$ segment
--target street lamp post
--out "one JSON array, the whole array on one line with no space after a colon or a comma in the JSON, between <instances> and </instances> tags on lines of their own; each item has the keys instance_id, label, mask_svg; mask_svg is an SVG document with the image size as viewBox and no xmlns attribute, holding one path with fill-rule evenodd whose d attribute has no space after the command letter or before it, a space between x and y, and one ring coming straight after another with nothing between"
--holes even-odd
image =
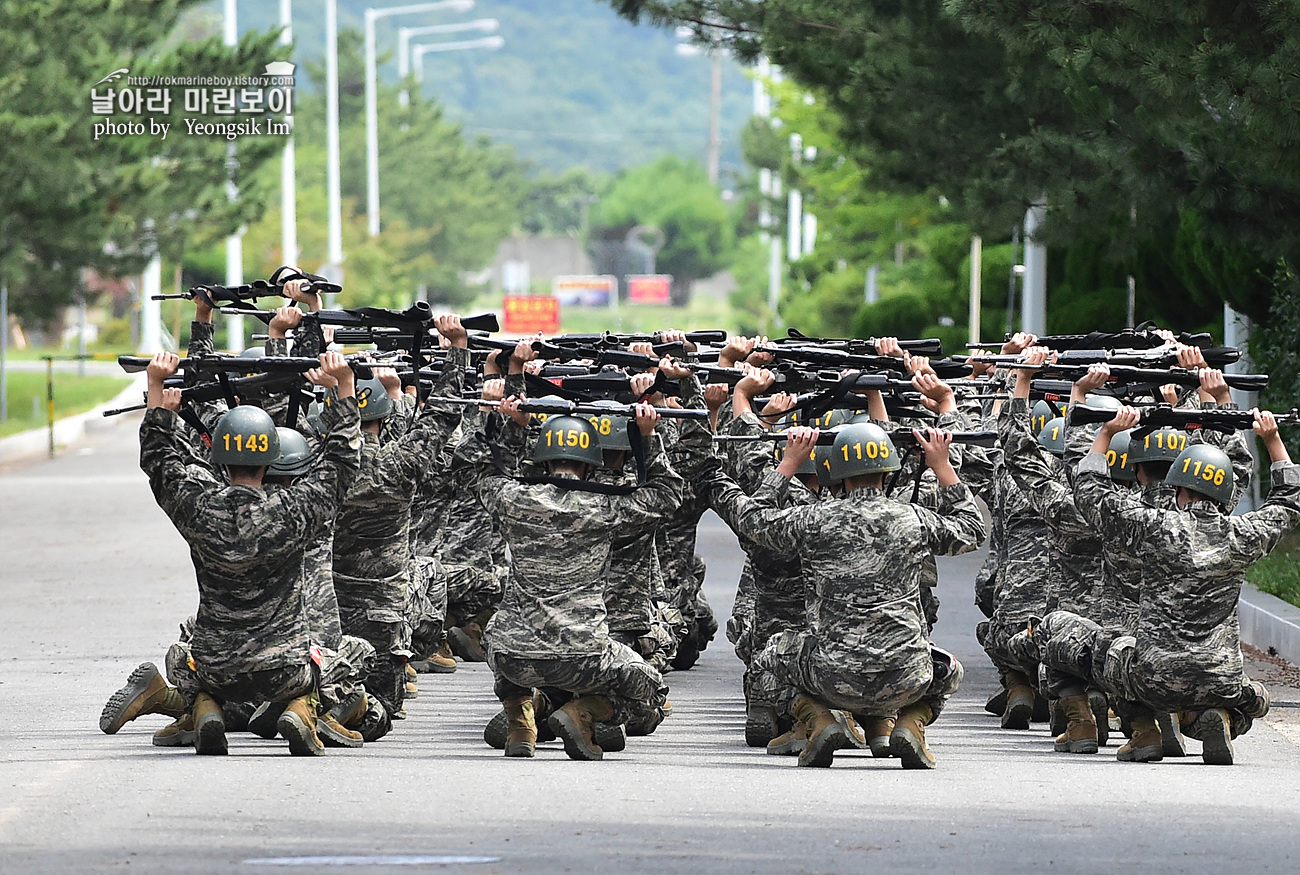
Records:
<instances>
[{"instance_id":1,"label":"street lamp post","mask_svg":"<svg viewBox=\"0 0 1300 875\"><path fill-rule=\"evenodd\" d=\"M399 45L398 56L399 78L404 82L410 72L411 51L410 44L411 37L438 34L469 32L478 32L491 33L499 28L499 21L494 18L485 18L460 23L414 27L403 27L399 29ZM404 108L409 105L409 91L404 87L400 94L400 105Z\"/></svg>"},{"instance_id":2,"label":"street lamp post","mask_svg":"<svg viewBox=\"0 0 1300 875\"><path fill-rule=\"evenodd\" d=\"M375 24L379 19L399 15L445 10L461 12L472 8L475 0L439 0L435 2L420 3L382 9L367 8L365 12L365 66L366 128L367 158L367 206L368 228L370 236L378 236L380 229L379 205L378 138L376 80L377 72Z\"/></svg>"},{"instance_id":3,"label":"street lamp post","mask_svg":"<svg viewBox=\"0 0 1300 875\"><path fill-rule=\"evenodd\" d=\"M423 83L423 58L425 54L476 49L481 48L492 50L500 49L504 44L504 39L499 36L489 36L481 39L445 42L428 44L418 44L411 47L411 52L414 63L415 76L417 83Z\"/></svg>"}]
</instances>

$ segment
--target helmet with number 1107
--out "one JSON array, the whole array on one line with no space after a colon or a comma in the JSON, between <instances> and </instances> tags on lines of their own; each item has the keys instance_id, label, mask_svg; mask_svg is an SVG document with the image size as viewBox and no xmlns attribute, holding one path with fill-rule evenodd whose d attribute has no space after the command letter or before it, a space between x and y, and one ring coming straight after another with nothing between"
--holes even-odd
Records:
<instances>
[{"instance_id":1,"label":"helmet with number 1107","mask_svg":"<svg viewBox=\"0 0 1300 875\"><path fill-rule=\"evenodd\" d=\"M590 421L579 416L550 416L544 424L533 451L532 458L534 462L561 461L582 462L592 466L602 466L603 457L598 433Z\"/></svg>"},{"instance_id":2,"label":"helmet with number 1107","mask_svg":"<svg viewBox=\"0 0 1300 875\"><path fill-rule=\"evenodd\" d=\"M829 475L837 481L856 476L894 472L902 467L897 449L887 432L879 426L871 423L852 423L841 427L831 448Z\"/></svg>"},{"instance_id":3,"label":"helmet with number 1107","mask_svg":"<svg viewBox=\"0 0 1300 875\"><path fill-rule=\"evenodd\" d=\"M212 433L212 460L214 464L255 467L269 466L275 463L280 455L280 441L274 422L269 414L260 408L242 404L230 410L221 417Z\"/></svg>"},{"instance_id":4,"label":"helmet with number 1107","mask_svg":"<svg viewBox=\"0 0 1300 875\"><path fill-rule=\"evenodd\" d=\"M1205 495L1227 508L1231 503L1234 485L1234 475L1230 459L1222 449L1206 444L1194 444L1189 446L1175 458L1164 481L1168 485L1185 488Z\"/></svg>"},{"instance_id":5,"label":"helmet with number 1107","mask_svg":"<svg viewBox=\"0 0 1300 875\"><path fill-rule=\"evenodd\" d=\"M1172 462L1188 447L1188 436L1185 432L1167 427L1152 431L1140 438L1133 437L1130 444L1129 453L1130 462L1135 465L1150 462Z\"/></svg>"}]
</instances>

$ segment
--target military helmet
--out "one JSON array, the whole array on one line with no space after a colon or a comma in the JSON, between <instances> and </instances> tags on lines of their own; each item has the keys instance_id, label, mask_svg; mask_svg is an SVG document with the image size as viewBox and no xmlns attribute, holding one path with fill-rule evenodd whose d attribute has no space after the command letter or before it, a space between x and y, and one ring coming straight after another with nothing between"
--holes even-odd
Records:
<instances>
[{"instance_id":1,"label":"military helmet","mask_svg":"<svg viewBox=\"0 0 1300 875\"><path fill-rule=\"evenodd\" d=\"M377 377L357 381L355 390L361 423L380 420L387 417L393 410L393 402L386 389Z\"/></svg>"},{"instance_id":2,"label":"military helmet","mask_svg":"<svg viewBox=\"0 0 1300 875\"><path fill-rule=\"evenodd\" d=\"M280 454L276 462L270 466L267 473L276 476L301 476L311 470L314 457L314 453L304 436L295 430L283 427L276 427L279 438Z\"/></svg>"},{"instance_id":3,"label":"military helmet","mask_svg":"<svg viewBox=\"0 0 1300 875\"><path fill-rule=\"evenodd\" d=\"M1230 459L1222 449L1206 444L1193 444L1184 448L1174 460L1164 481L1167 485L1184 487L1207 496L1227 507L1231 502L1234 486L1234 475Z\"/></svg>"},{"instance_id":4,"label":"military helmet","mask_svg":"<svg viewBox=\"0 0 1300 875\"><path fill-rule=\"evenodd\" d=\"M1111 395L1092 393L1087 393L1084 402L1085 405L1094 409L1115 410L1119 410L1123 403L1117 398Z\"/></svg>"},{"instance_id":5,"label":"military helmet","mask_svg":"<svg viewBox=\"0 0 1300 875\"><path fill-rule=\"evenodd\" d=\"M1136 472L1130 454L1131 434L1132 430L1126 430L1115 435L1112 439L1106 454L1107 461L1110 468L1110 474L1113 480L1120 482L1136 482Z\"/></svg>"},{"instance_id":6,"label":"military helmet","mask_svg":"<svg viewBox=\"0 0 1300 875\"><path fill-rule=\"evenodd\" d=\"M597 432L600 450L624 451L632 449L628 433L628 425L631 420L628 416L610 413L588 414L589 420ZM590 405L605 408L620 409L624 406L613 400L597 400Z\"/></svg>"},{"instance_id":7,"label":"military helmet","mask_svg":"<svg viewBox=\"0 0 1300 875\"><path fill-rule=\"evenodd\" d=\"M854 411L842 409L833 409L808 421L810 427L824 430L838 427L852 417ZM820 470L819 451L823 460L829 460L828 446L818 446L808 459L801 463L797 473L803 475L817 474L823 485L827 485ZM799 425L801 411L792 411L780 419L775 426L777 430L786 431ZM775 444L775 453L778 463L783 459L787 441L783 440Z\"/></svg>"},{"instance_id":8,"label":"military helmet","mask_svg":"<svg viewBox=\"0 0 1300 875\"><path fill-rule=\"evenodd\" d=\"M1038 433L1037 438L1040 445L1054 455L1060 457L1064 455L1065 441L1065 418L1057 417L1048 421Z\"/></svg>"},{"instance_id":9,"label":"military helmet","mask_svg":"<svg viewBox=\"0 0 1300 875\"><path fill-rule=\"evenodd\" d=\"M1048 421L1056 417L1058 413L1051 403L1045 400L1039 400L1034 405L1031 411L1030 418L1030 431L1036 434L1040 433Z\"/></svg>"},{"instance_id":10,"label":"military helmet","mask_svg":"<svg viewBox=\"0 0 1300 875\"><path fill-rule=\"evenodd\" d=\"M840 480L854 476L892 472L901 469L901 460L892 440L884 429L872 423L850 423L840 428L831 449L828 476Z\"/></svg>"},{"instance_id":11,"label":"military helmet","mask_svg":"<svg viewBox=\"0 0 1300 875\"><path fill-rule=\"evenodd\" d=\"M603 465L603 456L597 431L590 421L579 416L550 416L542 427L532 455L533 461L538 462L565 460L583 462L593 466Z\"/></svg>"},{"instance_id":12,"label":"military helmet","mask_svg":"<svg viewBox=\"0 0 1300 875\"><path fill-rule=\"evenodd\" d=\"M248 405L241 405L230 410L220 418L212 434L212 460L216 465L259 466L271 466L280 456L280 443L274 422L269 414L260 408Z\"/></svg>"},{"instance_id":13,"label":"military helmet","mask_svg":"<svg viewBox=\"0 0 1300 875\"><path fill-rule=\"evenodd\" d=\"M1130 463L1134 465L1147 462L1170 462L1176 459L1182 451L1187 448L1188 435L1182 431L1166 427L1149 432L1141 440L1134 438L1129 449Z\"/></svg>"}]
</instances>

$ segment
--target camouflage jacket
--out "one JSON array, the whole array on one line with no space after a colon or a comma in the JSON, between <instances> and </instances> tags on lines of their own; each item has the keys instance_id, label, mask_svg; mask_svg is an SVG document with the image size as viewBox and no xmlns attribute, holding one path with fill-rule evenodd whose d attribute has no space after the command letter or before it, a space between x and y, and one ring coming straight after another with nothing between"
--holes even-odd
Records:
<instances>
[{"instance_id":1,"label":"camouflage jacket","mask_svg":"<svg viewBox=\"0 0 1300 875\"><path fill-rule=\"evenodd\" d=\"M1261 510L1231 517L1209 502L1195 501L1182 510L1147 507L1135 494L1117 487L1110 479L1104 454L1089 454L1080 464L1074 488L1077 506L1102 536L1132 555L1141 556L1150 570L1140 596L1135 658L1141 699L1153 707L1173 710L1189 698L1231 699L1239 694L1243 674L1237 607L1246 569L1272 549L1283 536L1300 524L1300 466L1279 463L1272 468L1273 489Z\"/></svg>"},{"instance_id":2,"label":"camouflage jacket","mask_svg":"<svg viewBox=\"0 0 1300 875\"><path fill-rule=\"evenodd\" d=\"M807 609L807 625L825 655L864 672L886 671L923 664L931 657L919 600L920 574L927 554L956 555L974 549L986 535L984 520L967 487L961 484L939 489L938 512L893 500L877 489L858 489L841 499L797 507L787 506L790 481L774 470L766 475L752 498L725 476L714 480L712 505L734 530L751 531L757 541L770 549L798 555L815 593Z\"/></svg>"},{"instance_id":3,"label":"camouflage jacket","mask_svg":"<svg viewBox=\"0 0 1300 875\"><path fill-rule=\"evenodd\" d=\"M304 604L304 554L318 534L325 529L352 483L359 467L359 416L355 399L337 399L326 414L331 431L323 446L321 462L291 486L270 492L246 486L226 486L200 466L188 465L175 429L176 415L160 407L148 411L141 426L141 463L157 502L189 545L200 592L192 643L193 658L207 672L231 675L303 664L309 660L310 631Z\"/></svg>"},{"instance_id":4,"label":"camouflage jacket","mask_svg":"<svg viewBox=\"0 0 1300 875\"><path fill-rule=\"evenodd\" d=\"M680 505L684 482L670 464L658 434L647 437L647 481L629 495L610 495L562 488L552 483L526 483L511 476L521 463L527 431L507 420L496 448L483 447L476 490L488 513L498 522L508 550L509 570L504 596L485 633L492 649L512 655L539 658L602 653L608 639L604 593L613 537L652 531ZM489 457L494 448L500 456L501 468L491 464Z\"/></svg>"},{"instance_id":5,"label":"camouflage jacket","mask_svg":"<svg viewBox=\"0 0 1300 875\"><path fill-rule=\"evenodd\" d=\"M424 411L407 433L384 445L376 435L364 434L361 469L339 512L335 527L333 573L340 608L363 609L377 622L399 622L406 603L409 572L412 557L409 532L412 501L419 482L457 424L462 410L459 406L437 404L437 395L459 395L464 367L449 367L440 379ZM452 348L449 360L469 361L464 349Z\"/></svg>"},{"instance_id":6,"label":"camouflage jacket","mask_svg":"<svg viewBox=\"0 0 1300 875\"><path fill-rule=\"evenodd\" d=\"M1082 614L1102 624L1110 613L1104 603L1102 544L1095 531L1075 507L1073 494L1066 482L1064 469L1053 462L1028 427L1029 405L1024 399L1014 398L1003 405L998 421L998 429L1007 471L1028 501L1031 508L1045 521L1053 536L1053 559L1056 564L1057 602L1046 606Z\"/></svg>"}]
</instances>

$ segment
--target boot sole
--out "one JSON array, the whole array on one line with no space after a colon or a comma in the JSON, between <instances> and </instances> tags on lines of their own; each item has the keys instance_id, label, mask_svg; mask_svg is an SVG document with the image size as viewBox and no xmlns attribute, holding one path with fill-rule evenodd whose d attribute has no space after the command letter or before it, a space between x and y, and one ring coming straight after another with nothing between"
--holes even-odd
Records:
<instances>
[{"instance_id":1,"label":"boot sole","mask_svg":"<svg viewBox=\"0 0 1300 875\"><path fill-rule=\"evenodd\" d=\"M1224 723L1221 715L1217 712L1207 711L1202 714L1199 724L1202 746L1202 754L1203 762L1208 765L1233 765L1234 755L1230 734L1230 727Z\"/></svg>"},{"instance_id":2,"label":"boot sole","mask_svg":"<svg viewBox=\"0 0 1300 875\"><path fill-rule=\"evenodd\" d=\"M805 750L807 743L806 739L794 739L777 746L769 745L766 749L767 755L780 756L792 756L801 754Z\"/></svg>"},{"instance_id":3,"label":"boot sole","mask_svg":"<svg viewBox=\"0 0 1300 875\"><path fill-rule=\"evenodd\" d=\"M1016 730L1025 730L1029 729L1034 710L1032 701L1019 699L1014 702L1009 702L1007 707L1002 716L1000 725L1003 729Z\"/></svg>"},{"instance_id":4,"label":"boot sole","mask_svg":"<svg viewBox=\"0 0 1300 875\"><path fill-rule=\"evenodd\" d=\"M774 709L761 706L755 706L747 709L745 728L745 736L746 744L750 747L764 747L780 734Z\"/></svg>"},{"instance_id":5,"label":"boot sole","mask_svg":"<svg viewBox=\"0 0 1300 875\"><path fill-rule=\"evenodd\" d=\"M593 742L605 752L620 752L626 749L627 735L625 728L622 724L612 724L598 723L593 726Z\"/></svg>"},{"instance_id":6,"label":"boot sole","mask_svg":"<svg viewBox=\"0 0 1300 875\"><path fill-rule=\"evenodd\" d=\"M1156 721L1162 736L1162 750L1165 757L1175 758L1186 757L1187 753L1183 735L1177 721L1176 716L1166 712L1156 713Z\"/></svg>"},{"instance_id":7,"label":"boot sole","mask_svg":"<svg viewBox=\"0 0 1300 875\"><path fill-rule=\"evenodd\" d=\"M932 755L927 756L923 742L905 729L895 731L890 737L890 747L892 755L900 760L904 769L920 769L929 770L934 769L936 764Z\"/></svg>"},{"instance_id":8,"label":"boot sole","mask_svg":"<svg viewBox=\"0 0 1300 875\"><path fill-rule=\"evenodd\" d=\"M533 758L535 755L535 745L525 742L518 742L504 745L504 756L514 758Z\"/></svg>"},{"instance_id":9,"label":"boot sole","mask_svg":"<svg viewBox=\"0 0 1300 875\"><path fill-rule=\"evenodd\" d=\"M1002 689L991 697L984 705L984 710L992 715L1001 717L1005 712L1007 701L1007 691Z\"/></svg>"},{"instance_id":10,"label":"boot sole","mask_svg":"<svg viewBox=\"0 0 1300 875\"><path fill-rule=\"evenodd\" d=\"M267 740L274 740L278 734L278 721L284 710L284 704L266 703L258 708L248 722L248 732Z\"/></svg>"},{"instance_id":11,"label":"boot sole","mask_svg":"<svg viewBox=\"0 0 1300 875\"><path fill-rule=\"evenodd\" d=\"M483 740L490 747L497 750L504 750L509 729L509 718L505 711L501 710L490 719L483 732Z\"/></svg>"},{"instance_id":12,"label":"boot sole","mask_svg":"<svg viewBox=\"0 0 1300 875\"><path fill-rule=\"evenodd\" d=\"M295 756L320 756L324 754L324 745L314 738L312 729L296 714L287 711L282 714L277 722L278 730L288 743L291 754Z\"/></svg>"},{"instance_id":13,"label":"boot sole","mask_svg":"<svg viewBox=\"0 0 1300 875\"><path fill-rule=\"evenodd\" d=\"M832 765L835 751L853 745L840 725L836 723L825 728L814 738L809 739L804 751L799 755L798 766L803 767L827 768Z\"/></svg>"},{"instance_id":14,"label":"boot sole","mask_svg":"<svg viewBox=\"0 0 1300 875\"><path fill-rule=\"evenodd\" d=\"M1093 739L1080 740L1061 742L1054 742L1054 750L1057 752L1063 752L1075 754L1094 754L1098 753L1099 749L1098 741Z\"/></svg>"},{"instance_id":15,"label":"boot sole","mask_svg":"<svg viewBox=\"0 0 1300 875\"><path fill-rule=\"evenodd\" d=\"M339 733L327 723L318 720L317 725L317 735L323 745L331 747L354 748L361 748L364 744L364 738L353 738Z\"/></svg>"},{"instance_id":16,"label":"boot sole","mask_svg":"<svg viewBox=\"0 0 1300 875\"><path fill-rule=\"evenodd\" d=\"M195 729L194 745L196 754L201 755L216 755L223 756L228 754L228 746L223 718L216 714L210 714L198 722Z\"/></svg>"},{"instance_id":17,"label":"boot sole","mask_svg":"<svg viewBox=\"0 0 1300 875\"><path fill-rule=\"evenodd\" d=\"M1106 747L1109 741L1109 706L1107 697L1103 694L1094 692L1089 694L1089 705L1094 717L1097 728L1097 743L1099 747Z\"/></svg>"},{"instance_id":18,"label":"boot sole","mask_svg":"<svg viewBox=\"0 0 1300 875\"><path fill-rule=\"evenodd\" d=\"M859 728L857 732L853 731L850 726L847 715L841 710L832 710L832 715L842 730L848 743L848 746L858 750L864 750L868 749L869 745L864 733Z\"/></svg>"},{"instance_id":19,"label":"boot sole","mask_svg":"<svg viewBox=\"0 0 1300 875\"><path fill-rule=\"evenodd\" d=\"M563 742L566 755L572 760L599 761L603 759L603 751L588 744L576 722L566 713L561 710L551 715L548 721L550 727Z\"/></svg>"},{"instance_id":20,"label":"boot sole","mask_svg":"<svg viewBox=\"0 0 1300 875\"><path fill-rule=\"evenodd\" d=\"M408 685L405 694L405 699L408 700L419 699L419 693L418 688L414 688Z\"/></svg>"},{"instance_id":21,"label":"boot sole","mask_svg":"<svg viewBox=\"0 0 1300 875\"><path fill-rule=\"evenodd\" d=\"M892 754L891 740L890 736L883 736L869 739L868 744L871 752L874 758L891 758Z\"/></svg>"},{"instance_id":22,"label":"boot sole","mask_svg":"<svg viewBox=\"0 0 1300 875\"><path fill-rule=\"evenodd\" d=\"M1160 762L1164 756L1161 745L1150 745L1150 746L1134 749L1127 752L1117 752L1117 761L1124 762Z\"/></svg>"},{"instance_id":23,"label":"boot sole","mask_svg":"<svg viewBox=\"0 0 1300 875\"><path fill-rule=\"evenodd\" d=\"M453 627L448 633L447 637L454 654L467 662L486 662L486 656L481 646L476 644L462 629Z\"/></svg>"},{"instance_id":24,"label":"boot sole","mask_svg":"<svg viewBox=\"0 0 1300 875\"><path fill-rule=\"evenodd\" d=\"M160 676L157 667L152 663L144 663L134 669L124 686L114 693L104 707L99 722L100 730L106 734L114 734L124 725L138 715L134 714L127 716L134 701L146 693L154 678Z\"/></svg>"}]
</instances>

